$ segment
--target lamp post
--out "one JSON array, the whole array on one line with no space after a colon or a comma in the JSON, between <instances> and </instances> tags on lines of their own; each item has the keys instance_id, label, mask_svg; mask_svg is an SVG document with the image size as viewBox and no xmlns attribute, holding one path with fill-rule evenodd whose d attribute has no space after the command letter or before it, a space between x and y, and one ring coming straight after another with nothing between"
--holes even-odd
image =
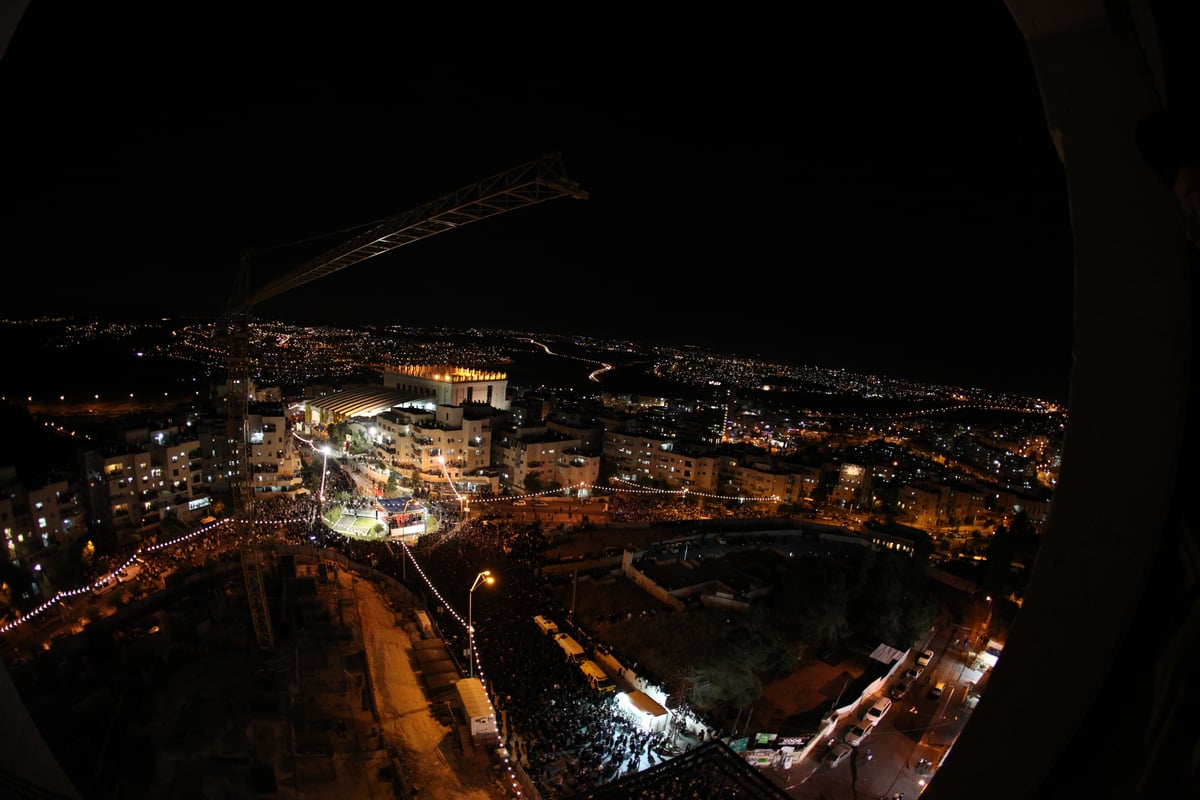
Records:
<instances>
[{"instance_id":1,"label":"lamp post","mask_svg":"<svg viewBox=\"0 0 1200 800\"><path fill-rule=\"evenodd\" d=\"M327 462L329 451L329 447L325 446L320 449L324 457L321 483L319 493L319 501L322 505L325 500L325 486L327 470Z\"/></svg>"},{"instance_id":2,"label":"lamp post","mask_svg":"<svg viewBox=\"0 0 1200 800\"><path fill-rule=\"evenodd\" d=\"M993 597L989 594L986 598L987 606L987 611L984 623L983 634L982 634L985 639L990 635L990 624L992 616L992 609Z\"/></svg>"},{"instance_id":3,"label":"lamp post","mask_svg":"<svg viewBox=\"0 0 1200 800\"><path fill-rule=\"evenodd\" d=\"M469 677L474 678L473 609L473 594L476 588L482 583L493 584L495 579L491 576L490 570L484 570L477 575L469 591L468 614L468 647Z\"/></svg>"}]
</instances>

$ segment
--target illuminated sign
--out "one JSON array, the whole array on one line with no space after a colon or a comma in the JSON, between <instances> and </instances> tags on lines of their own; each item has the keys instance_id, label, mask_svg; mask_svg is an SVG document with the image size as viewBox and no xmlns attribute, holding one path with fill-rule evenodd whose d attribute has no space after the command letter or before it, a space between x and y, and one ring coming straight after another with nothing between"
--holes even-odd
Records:
<instances>
[{"instance_id":1,"label":"illuminated sign","mask_svg":"<svg viewBox=\"0 0 1200 800\"><path fill-rule=\"evenodd\" d=\"M776 745L783 746L804 747L810 742L813 737L811 734L806 736L786 737L781 737L776 740Z\"/></svg>"}]
</instances>

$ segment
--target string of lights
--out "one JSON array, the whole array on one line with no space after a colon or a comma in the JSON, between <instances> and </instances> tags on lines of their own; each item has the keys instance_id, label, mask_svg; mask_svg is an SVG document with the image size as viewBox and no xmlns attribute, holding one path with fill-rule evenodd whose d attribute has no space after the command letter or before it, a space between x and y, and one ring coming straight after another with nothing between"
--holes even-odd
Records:
<instances>
[{"instance_id":1,"label":"string of lights","mask_svg":"<svg viewBox=\"0 0 1200 800\"><path fill-rule=\"evenodd\" d=\"M61 590L48 600L17 619L0 626L0 635L32 620L49 608L61 601L103 588L117 580L118 575L143 554L174 546L207 533L220 526L231 523L277 526L303 521L299 518L293 518L244 520L227 517L170 540L141 546L120 566L89 584L71 590ZM577 484L576 489L599 490L624 494L676 496L683 498L692 496L721 501L733 500L745 502L779 502L778 496L756 497L699 492L687 489L672 490L641 487L634 483L620 479L613 479L618 485L602 486L584 483ZM447 474L447 481L451 486L457 499L461 502L465 500L478 506L562 495L562 488L530 493L490 497L469 497L458 492Z\"/></svg>"},{"instance_id":2,"label":"string of lights","mask_svg":"<svg viewBox=\"0 0 1200 800\"><path fill-rule=\"evenodd\" d=\"M141 547L116 569L89 584L75 589L59 591L50 599L21 617L0 627L0 633L5 633L31 621L60 602L104 587L116 581L119 574L139 559L141 555L171 547L204 535L229 524L251 524L250 520L231 518L213 522L170 540ZM490 694L471 626L465 618L453 608L421 568L408 546L401 542L404 555L414 567L424 583L447 611L468 631L469 657L473 661L475 675L479 680L488 702L490 712L495 715L495 707ZM514 796L521 797L523 793L506 748L501 748L501 760L507 772L507 779ZM252 524L274 526L300 521L297 517L265 520L254 519Z\"/></svg>"},{"instance_id":3,"label":"string of lights","mask_svg":"<svg viewBox=\"0 0 1200 800\"><path fill-rule=\"evenodd\" d=\"M436 597L442 607L459 623L466 629L468 636L468 658L472 660L474 676L479 680L488 703L489 712L495 718L496 712L476 644L471 623L455 610L434 584L421 567L406 544L400 542L404 554L431 593ZM506 770L509 786L516 797L522 797L522 790L508 755L506 748L502 748L501 757Z\"/></svg>"},{"instance_id":4,"label":"string of lights","mask_svg":"<svg viewBox=\"0 0 1200 800\"><path fill-rule=\"evenodd\" d=\"M212 522L169 540L141 546L119 566L92 582L75 589L58 591L52 598L19 618L0 627L0 635L33 620L62 601L104 588L118 580L118 576L143 555L171 548L214 532L227 525L277 526L306 521L299 518L249 519L231 517ZM692 496L718 500L737 500L747 502L778 502L778 496L752 497L699 492L685 488L673 490L643 487L629 480L613 479L612 485L604 486L582 482L570 488L581 492L595 490L623 494L668 496L682 499ZM407 544L400 542L404 555L414 567L424 583L450 615L468 631L468 653L473 673L479 680L491 714L495 715L495 708L470 621L455 610L420 567ZM532 499L562 494L564 489L557 489L498 497L469 497L460 493L447 472L443 458L438 460L443 476L458 501L481 504L510 502L517 499ZM499 753L512 796L523 797L522 788L506 748L501 747ZM297 437L301 441L316 449L315 441Z\"/></svg>"}]
</instances>

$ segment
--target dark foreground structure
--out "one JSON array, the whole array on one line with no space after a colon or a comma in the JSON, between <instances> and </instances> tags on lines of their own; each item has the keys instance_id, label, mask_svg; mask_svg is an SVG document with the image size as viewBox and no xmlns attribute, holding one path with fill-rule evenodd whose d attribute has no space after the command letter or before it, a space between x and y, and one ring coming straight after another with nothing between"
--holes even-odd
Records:
<instances>
[{"instance_id":1,"label":"dark foreground structure","mask_svg":"<svg viewBox=\"0 0 1200 800\"><path fill-rule=\"evenodd\" d=\"M1195 379L1194 300L1200 253L1182 225L1200 197L1193 184L1189 200L1181 190L1180 169L1197 155L1197 128L1184 125L1152 142L1138 140L1150 119L1194 120L1198 112L1197 15L1195 3L1005 0L1030 50L1052 140L1063 164L1070 205L1075 277L1070 416L1059 483L1026 598L982 701L923 796L927 800L1076 797L1138 799L1194 796L1200 772L1193 720L1200 706L1194 659L1200 651L1200 547L1195 502L1198 405L1187 397ZM1138 462L1137 475L1114 498L1111 464Z\"/></svg>"},{"instance_id":2,"label":"dark foreground structure","mask_svg":"<svg viewBox=\"0 0 1200 800\"><path fill-rule=\"evenodd\" d=\"M1181 199L1160 173L1175 155L1141 151L1137 134L1146 119L1167 109L1195 115L1197 64L1179 60L1197 52L1194 4L1125 0L1005 0L1027 43L1046 111L1047 128L1061 159L1070 200L1075 264L1074 343L1070 411L1061 476L1026 602L971 721L924 793L926 800L1057 798L1164 798L1192 796L1200 780L1200 759L1193 724L1200 707L1195 665L1200 649L1200 546L1194 498L1197 410L1188 390L1194 378L1194 286L1200 254L1181 232ZM579 796L588 798L776 797L780 795L737 757L714 742L618 784ZM39 750L20 701L7 681L0 685L0 701L10 738L27 746L5 751L0 775L12 797L76 797L49 753ZM15 3L0 22L0 36L11 36L25 4ZM1114 464L1137 465L1118 475Z\"/></svg>"}]
</instances>

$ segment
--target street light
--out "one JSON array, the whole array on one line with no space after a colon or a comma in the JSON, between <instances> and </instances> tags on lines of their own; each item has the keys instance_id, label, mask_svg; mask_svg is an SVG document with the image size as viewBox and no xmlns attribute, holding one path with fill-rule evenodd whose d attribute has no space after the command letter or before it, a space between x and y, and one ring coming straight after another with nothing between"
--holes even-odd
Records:
<instances>
[{"instance_id":1,"label":"street light","mask_svg":"<svg viewBox=\"0 0 1200 800\"><path fill-rule=\"evenodd\" d=\"M329 447L325 446L320 449L324 457L323 464L322 476L319 494L319 501L323 504L325 500L325 487L327 468L327 462L329 451Z\"/></svg>"},{"instance_id":2,"label":"street light","mask_svg":"<svg viewBox=\"0 0 1200 800\"><path fill-rule=\"evenodd\" d=\"M990 594L986 596L987 607L987 611L985 620L983 633L984 637L988 637L990 634L990 624L992 616L992 608L993 598Z\"/></svg>"},{"instance_id":3,"label":"street light","mask_svg":"<svg viewBox=\"0 0 1200 800\"><path fill-rule=\"evenodd\" d=\"M489 570L484 570L477 575L469 591L468 618L468 645L469 677L473 678L474 674L473 611L473 594L476 588L482 583L493 584L494 580Z\"/></svg>"}]
</instances>

